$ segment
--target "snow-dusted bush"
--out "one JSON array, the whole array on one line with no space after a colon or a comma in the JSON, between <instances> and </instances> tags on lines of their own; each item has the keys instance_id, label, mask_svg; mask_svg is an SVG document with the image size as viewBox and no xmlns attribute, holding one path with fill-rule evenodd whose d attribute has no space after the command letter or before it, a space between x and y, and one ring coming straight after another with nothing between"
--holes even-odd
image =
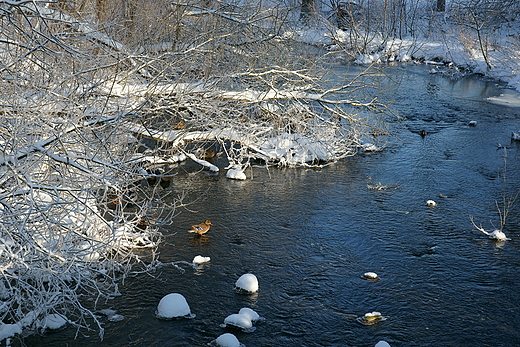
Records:
<instances>
[{"instance_id":1,"label":"snow-dusted bush","mask_svg":"<svg viewBox=\"0 0 520 347\"><path fill-rule=\"evenodd\" d=\"M185 4L158 1L144 11L137 11L131 21L115 7L96 8L91 1L76 7L77 2L9 1L0 6L9 19L0 24L0 71L0 98L2 102L0 134L0 261L4 266L0 280L0 305L3 315L0 340L24 329L30 331L49 314L62 314L73 326L89 328L90 316L102 336L104 330L94 314L98 300L108 300L119 294L120 281L138 265L151 269L144 261L144 254L153 263L156 248L161 239L160 226L170 223L183 197L163 199L162 192L175 177L178 163L190 159L217 175L220 169L213 160L222 157L241 170L254 161L287 166L322 166L355 153L368 135L372 136L381 125L381 116L360 116L358 111L382 109L377 99L356 93L364 83L363 76L333 83L301 46L286 46L274 35L280 22L251 7L237 9L232 16L216 16ZM165 7L180 15L176 18L161 15ZM84 301L89 296L97 299L86 305ZM240 172L231 173L234 178L243 178ZM139 253L135 249L150 249L148 253ZM216 153L202 150L212 147ZM209 24L213 30L203 30Z\"/></svg>"}]
</instances>

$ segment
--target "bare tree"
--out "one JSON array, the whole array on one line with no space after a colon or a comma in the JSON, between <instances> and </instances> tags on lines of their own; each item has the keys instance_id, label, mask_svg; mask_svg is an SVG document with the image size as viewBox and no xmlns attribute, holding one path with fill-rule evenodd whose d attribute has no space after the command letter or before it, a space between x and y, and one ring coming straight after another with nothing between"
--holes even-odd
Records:
<instances>
[{"instance_id":1,"label":"bare tree","mask_svg":"<svg viewBox=\"0 0 520 347\"><path fill-rule=\"evenodd\" d=\"M2 267L0 282L0 315L3 322L21 329L44 328L43 318L51 312L62 315L79 328L89 328L95 306L88 306L79 298L86 294L103 301L117 295L120 281L131 271L145 271L157 261L154 251L161 240L161 227L171 223L179 207L186 203L183 194L174 196L153 183L175 179L177 163L190 158L212 170L220 170L205 159L205 150L211 147L225 155L231 167L243 169L252 161L261 161L269 165L322 166L356 153L365 142L383 138L386 133L384 106L367 90L378 90L370 83L371 69L350 80L332 84L331 74L309 49L283 35L287 11L282 8L265 8L255 4L239 7L223 3L193 2L149 2L146 7L136 7L134 3L122 2L130 7L121 14L115 3L101 1L51 4L47 2L21 1L0 2L0 95L1 99L0 152L0 256ZM150 249L146 254L134 252L142 248Z\"/></svg>"}]
</instances>

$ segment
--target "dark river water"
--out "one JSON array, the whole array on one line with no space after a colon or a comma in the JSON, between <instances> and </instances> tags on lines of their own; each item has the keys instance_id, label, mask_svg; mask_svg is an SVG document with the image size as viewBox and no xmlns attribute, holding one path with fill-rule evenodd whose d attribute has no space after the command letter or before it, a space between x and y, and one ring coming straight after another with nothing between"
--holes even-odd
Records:
<instances>
[{"instance_id":1,"label":"dark river water","mask_svg":"<svg viewBox=\"0 0 520 347\"><path fill-rule=\"evenodd\" d=\"M248 181L234 181L203 171L192 177L178 176L170 189L179 192L187 187L193 196L205 195L176 218L160 251L161 262L191 261L197 255L211 257L211 261L197 269L180 264L184 271L167 264L153 274L127 279L121 289L122 296L99 306L116 310L126 318L118 323L104 320L105 336L101 343L95 332L74 340L75 328L24 340L26 346L204 346L225 332L233 332L245 346L373 346L382 339L393 346L520 346L520 202L511 209L504 232L512 239L500 245L472 227L470 216L487 229L500 225L495 203L503 194L503 152L497 145L507 146L507 192L513 195L520 186L520 146L510 140L511 132L520 130L520 108L494 103L487 99L504 93L496 83L472 77L455 81L428 73L429 66L397 67L392 73L402 81L392 97L396 108L404 119L396 128L396 137L384 151L357 155L321 170L299 169L254 168L247 171ZM196 318L188 320L163 321L154 317L157 304L164 295L174 292L183 294ZM250 307L265 318L251 334L220 327L227 315L238 313L241 307ZM250 271L259 279L259 293L252 295L236 294L233 286L240 276ZM206 237L198 238L186 232L189 226L209 218L214 225ZM377 310L387 319L371 326L362 325L354 318ZM379 280L367 281L362 275L369 271L377 272ZM379 183L389 189L375 190L366 188ZM435 209L425 206L428 199L437 201ZM423 138L418 133L423 129L429 133ZM468 126L469 121L477 121L477 126ZM519 97L509 91L509 98Z\"/></svg>"}]
</instances>

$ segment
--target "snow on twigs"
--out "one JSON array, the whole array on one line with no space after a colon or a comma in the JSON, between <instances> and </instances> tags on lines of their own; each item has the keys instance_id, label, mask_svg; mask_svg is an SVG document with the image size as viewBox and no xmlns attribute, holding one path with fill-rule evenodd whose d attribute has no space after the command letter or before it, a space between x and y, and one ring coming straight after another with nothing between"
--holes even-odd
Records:
<instances>
[{"instance_id":1,"label":"snow on twigs","mask_svg":"<svg viewBox=\"0 0 520 347\"><path fill-rule=\"evenodd\" d=\"M194 154L190 153L186 153L187 156L195 162L203 166L203 167L207 167L211 172L218 172L219 170L220 169L216 166L212 164L207 161L200 159L197 158Z\"/></svg>"}]
</instances>

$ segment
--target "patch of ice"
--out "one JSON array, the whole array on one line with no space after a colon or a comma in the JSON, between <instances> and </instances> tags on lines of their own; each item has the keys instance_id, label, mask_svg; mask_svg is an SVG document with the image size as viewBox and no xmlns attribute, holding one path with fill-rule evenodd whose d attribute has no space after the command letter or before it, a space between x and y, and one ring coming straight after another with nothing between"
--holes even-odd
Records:
<instances>
[{"instance_id":1,"label":"patch of ice","mask_svg":"<svg viewBox=\"0 0 520 347\"><path fill-rule=\"evenodd\" d=\"M111 322L118 322L124 320L124 316L123 316L119 314L115 314L110 316L109 315L108 320Z\"/></svg>"}]
</instances>

